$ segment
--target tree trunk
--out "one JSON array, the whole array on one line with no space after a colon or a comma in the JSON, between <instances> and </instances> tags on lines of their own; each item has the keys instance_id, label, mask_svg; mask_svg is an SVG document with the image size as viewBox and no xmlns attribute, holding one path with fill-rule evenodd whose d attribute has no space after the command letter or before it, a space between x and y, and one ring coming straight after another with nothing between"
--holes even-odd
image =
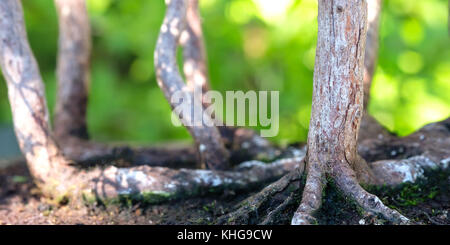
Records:
<instances>
[{"instance_id":1,"label":"tree trunk","mask_svg":"<svg viewBox=\"0 0 450 245\"><path fill-rule=\"evenodd\" d=\"M311 165L335 165L335 163L344 161L355 167L361 163L357 155L356 146L358 132L363 110L363 77L366 28L366 9L365 1L319 1L318 34L314 80L312 111L308 137L308 160ZM368 173L360 173L370 177Z\"/></svg>"},{"instance_id":2,"label":"tree trunk","mask_svg":"<svg viewBox=\"0 0 450 245\"><path fill-rule=\"evenodd\" d=\"M198 0L187 0L186 13L186 20L185 31L181 34L180 41L183 48L183 69L186 79L187 87L193 92L198 92L194 94L202 103L205 109L211 104L207 102L205 95L210 89L207 61L207 53L203 36L201 19ZM231 127L232 126L217 126L221 136L222 140L230 151L230 160L233 162L241 160L252 159L256 158L263 159L274 159L279 154L279 150L271 144L268 140L261 137L251 129ZM212 113L211 118L220 125L223 125L222 119L217 117ZM203 93L198 93L200 91Z\"/></svg>"},{"instance_id":3,"label":"tree trunk","mask_svg":"<svg viewBox=\"0 0 450 245\"><path fill-rule=\"evenodd\" d=\"M203 113L203 107L200 98L196 97L185 84L180 74L176 60L176 52L180 42L180 38L186 27L187 2L182 0L172 0L167 3L166 15L161 28L155 51L155 67L158 83L173 110L178 106L181 112L179 116L183 124L188 130L196 143L202 164L203 163L211 169L216 169L221 170L229 168L229 154L213 121L208 115ZM181 93L183 100L182 104L176 104L172 100L175 93Z\"/></svg>"},{"instance_id":4,"label":"tree trunk","mask_svg":"<svg viewBox=\"0 0 450 245\"><path fill-rule=\"evenodd\" d=\"M369 0L367 5L368 9L368 23L366 43L364 63L364 101L364 108L367 109L368 104L370 97L370 91L374 73L377 62L379 42L379 28L380 20L381 4L382 4L381 0Z\"/></svg>"},{"instance_id":5,"label":"tree trunk","mask_svg":"<svg viewBox=\"0 0 450 245\"><path fill-rule=\"evenodd\" d=\"M86 121L86 115L88 98L89 82L90 53L91 47L89 19L87 13L85 0L55 0L59 21L59 36L57 73L58 87L54 124L55 136L62 139L69 136L87 139L88 135Z\"/></svg>"},{"instance_id":6,"label":"tree trunk","mask_svg":"<svg viewBox=\"0 0 450 245\"><path fill-rule=\"evenodd\" d=\"M7 83L9 100L13 114L14 127L20 148L27 161L29 169L36 182L39 187L47 189L52 188L54 192L59 192L60 180L72 174L68 165L56 143L52 136L49 124L48 111L45 99L45 91L37 63L28 44L23 15L23 11L19 0L2 0L0 3L0 62L4 77Z\"/></svg>"},{"instance_id":7,"label":"tree trunk","mask_svg":"<svg viewBox=\"0 0 450 245\"><path fill-rule=\"evenodd\" d=\"M207 57L203 38L200 13L199 12L199 4L198 0L187 0L186 15L186 21L185 30L182 35L180 41L183 48L183 62L184 60L183 68L187 85L192 92L197 91L203 92L197 94L201 96L198 99L202 101L202 103L205 108L210 105L203 100L203 96L209 89L208 73L207 64Z\"/></svg>"},{"instance_id":8,"label":"tree trunk","mask_svg":"<svg viewBox=\"0 0 450 245\"><path fill-rule=\"evenodd\" d=\"M385 206L377 197L365 191L358 183L373 184L377 182L370 168L357 152L358 131L363 113L363 83L364 55L366 38L367 10L366 1L356 0L319 0L318 21L318 35L315 65L312 110L308 138L307 169L307 180L303 191L301 203L292 220L292 224L306 224L315 222L313 215L320 207L323 189L329 175L335 182L337 187L346 195L354 200L365 210L381 214L392 222L401 223L409 222L407 218Z\"/></svg>"}]
</instances>

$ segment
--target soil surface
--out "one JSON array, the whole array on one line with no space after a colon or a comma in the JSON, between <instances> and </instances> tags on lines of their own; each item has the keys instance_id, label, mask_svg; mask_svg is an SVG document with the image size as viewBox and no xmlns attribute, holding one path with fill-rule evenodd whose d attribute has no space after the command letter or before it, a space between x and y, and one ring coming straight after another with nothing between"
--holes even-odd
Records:
<instances>
[{"instance_id":1,"label":"soil surface","mask_svg":"<svg viewBox=\"0 0 450 245\"><path fill-rule=\"evenodd\" d=\"M158 205L129 204L104 206L100 204L80 205L57 203L41 196L38 189L34 185L24 162L18 162L0 170L0 224L119 224L214 224L217 218L230 211L240 202L253 193L226 193L220 196L211 196L179 201ZM406 184L395 189L383 188L369 190L377 195L388 205L401 211L404 215L417 222L423 224L437 225L450 224L450 173L445 171L440 173L428 173L427 179L415 184ZM331 185L325 191L322 207L317 215L319 224L384 224L382 219L360 213L357 207L343 197ZM289 220L296 208L294 203L279 219L279 224L289 224ZM302 193L298 193L299 198Z\"/></svg>"}]
</instances>

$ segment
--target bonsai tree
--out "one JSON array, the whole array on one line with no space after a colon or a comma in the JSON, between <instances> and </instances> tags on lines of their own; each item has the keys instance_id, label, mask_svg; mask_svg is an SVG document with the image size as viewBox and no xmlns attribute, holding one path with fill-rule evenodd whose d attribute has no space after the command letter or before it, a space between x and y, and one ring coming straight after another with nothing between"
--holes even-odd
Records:
<instances>
[{"instance_id":1,"label":"bonsai tree","mask_svg":"<svg viewBox=\"0 0 450 245\"><path fill-rule=\"evenodd\" d=\"M285 154L252 131L244 128L216 126L217 117L208 114L195 126L189 125L190 115L181 113L180 119L195 141L195 147L177 149L165 148L135 148L102 144L89 140L86 118L89 82L90 36L88 17L84 0L56 0L59 22L58 75L58 91L54 130L50 126L44 87L38 66L28 42L24 23L22 6L19 0L2 0L0 4L0 65L7 84L14 125L19 144L35 182L45 195L60 200L107 200L125 196L151 203L231 190L248 190L272 182L258 193L250 197L236 210L223 216L219 223L248 223L255 212L260 213L257 223L268 224L275 222L278 214L295 201L291 193L280 205L266 205L282 192L302 193L302 199L292 219L292 224L309 224L315 222L314 214L320 207L324 187L332 180L343 194L355 202L365 211L380 215L394 223L410 223L408 218L383 204L380 199L366 191L362 186L375 185L395 185L408 181L416 181L426 168L448 168L450 149L449 120L429 125L407 137L401 139L391 135L365 113L363 105L367 103L376 60L380 1L371 0L368 9L366 1L352 0L319 1L318 31L312 111L307 146ZM197 0L166 0L167 7L155 51L155 65L158 84L173 109L177 106L170 98L177 92L187 98L182 111L201 110L208 106L208 100L196 94L195 90L207 91L209 87L205 51ZM409 151L405 158L386 159L380 160L373 157L381 146L403 146ZM176 61L177 47L183 48L183 69L186 79L184 83ZM254 159L261 153L278 160L266 163ZM242 157L243 144L251 146ZM112 164L123 161L123 165Z\"/></svg>"}]
</instances>

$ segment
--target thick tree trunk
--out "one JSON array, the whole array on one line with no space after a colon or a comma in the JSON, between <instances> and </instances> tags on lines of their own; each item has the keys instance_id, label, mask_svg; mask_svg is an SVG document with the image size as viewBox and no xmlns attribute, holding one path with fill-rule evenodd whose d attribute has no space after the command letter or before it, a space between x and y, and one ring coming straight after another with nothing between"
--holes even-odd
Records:
<instances>
[{"instance_id":1,"label":"thick tree trunk","mask_svg":"<svg viewBox=\"0 0 450 245\"><path fill-rule=\"evenodd\" d=\"M55 113L54 124L55 136L62 139L69 136L87 139L88 135L86 121L86 115L89 85L90 53L91 47L89 19L87 13L85 0L55 0L59 21L59 36L57 73L58 89Z\"/></svg>"},{"instance_id":2,"label":"thick tree trunk","mask_svg":"<svg viewBox=\"0 0 450 245\"><path fill-rule=\"evenodd\" d=\"M292 224L310 224L315 222L314 214L321 205L322 191L328 179L332 180L343 194L351 198L368 213L379 214L393 223L411 223L408 219L396 211L385 206L380 199L364 190L358 183L395 186L406 182L414 182L423 177L426 170L442 171L449 168L450 156L449 119L428 125L417 132L404 138L398 138L390 134L365 112L363 121L363 92L368 98L378 50L378 23L381 0L370 0L368 8L369 14L368 37L365 53L367 59L364 63L364 81L362 78L364 54L366 11L365 1L349 0L336 0L332 1L320 0L319 5L319 13L318 17L319 29L314 79L312 114L308 139L308 151L306 159L306 183L303 187L299 173L293 172L242 202L238 209L220 218L218 223L247 224L267 224L276 223L277 214L288 210L287 206L294 204L291 192L303 191L300 205L292 219ZM269 202L281 193L288 198L278 206L270 207ZM359 139L359 151L366 159L373 161L369 165L357 154L356 147ZM363 130L358 135L361 119ZM271 211L265 210L269 204ZM365 107L368 100L364 100Z\"/></svg>"},{"instance_id":3,"label":"thick tree trunk","mask_svg":"<svg viewBox=\"0 0 450 245\"><path fill-rule=\"evenodd\" d=\"M292 220L292 224L305 224L315 222L313 215L319 208L321 204L322 191L326 183L326 175L330 176L335 182L338 188L368 211L381 214L391 221L400 223L409 222L406 218L397 212L388 208L375 196L368 193L360 186L358 182L373 184L377 182L371 170L364 160L357 153L357 144L359 127L363 113L363 82L364 56L366 37L367 9L366 1L356 0L319 0L318 35L315 65L312 110L308 138L307 169L307 179L302 197L302 201Z\"/></svg>"},{"instance_id":4,"label":"thick tree trunk","mask_svg":"<svg viewBox=\"0 0 450 245\"><path fill-rule=\"evenodd\" d=\"M322 169L328 165L332 166L337 162L345 161L356 168L361 161L356 152L356 146L359 127L363 111L363 85L362 81L366 30L366 7L364 1L319 1L319 28L314 78L312 111L308 137L308 160L311 165L323 165ZM370 178L370 174L366 172L361 172L365 177ZM366 179L373 182L373 179Z\"/></svg>"}]
</instances>

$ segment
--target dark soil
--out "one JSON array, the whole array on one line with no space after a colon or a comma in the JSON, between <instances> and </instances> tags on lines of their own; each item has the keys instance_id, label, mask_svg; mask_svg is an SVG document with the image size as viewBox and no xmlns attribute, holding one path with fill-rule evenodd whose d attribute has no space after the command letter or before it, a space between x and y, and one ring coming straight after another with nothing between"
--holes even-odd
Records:
<instances>
[{"instance_id":1,"label":"dark soil","mask_svg":"<svg viewBox=\"0 0 450 245\"><path fill-rule=\"evenodd\" d=\"M234 206L252 193L226 193L220 196L198 198L157 205L126 204L104 206L100 204L92 205L78 205L57 203L41 196L38 189L33 184L24 162L20 162L9 167L0 170L0 224L214 224L218 217L232 210ZM404 215L422 224L450 224L449 212L450 208L450 172L442 173L429 173L427 179L415 184L407 184L394 189L384 188L372 189L386 204L401 211ZM325 190L324 201L322 207L317 215L320 224L383 224L383 220L360 213L358 208L339 194L332 185ZM291 216L296 208L296 204L292 204L279 218L279 224L288 224ZM295 198L299 200L302 193L298 193Z\"/></svg>"}]
</instances>

